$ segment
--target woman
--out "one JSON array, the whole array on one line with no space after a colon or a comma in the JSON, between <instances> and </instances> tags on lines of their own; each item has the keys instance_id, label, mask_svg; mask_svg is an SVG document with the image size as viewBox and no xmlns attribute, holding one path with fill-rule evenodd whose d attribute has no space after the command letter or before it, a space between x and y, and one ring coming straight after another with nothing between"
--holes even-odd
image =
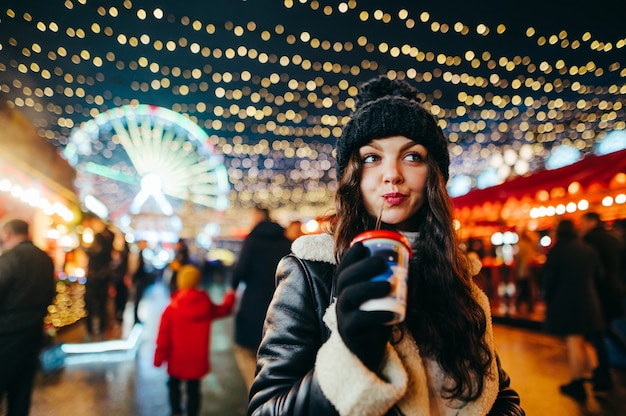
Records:
<instances>
[{"instance_id":1,"label":"woman","mask_svg":"<svg viewBox=\"0 0 626 416\"><path fill-rule=\"evenodd\" d=\"M382 77L363 85L357 98L357 108L337 143L337 173L339 184L336 199L336 213L328 219L329 233L302 237L294 242L291 255L283 259L277 270L278 287L266 318L264 337L258 352L258 372L250 393L249 415L487 415L524 415L517 393L509 388L509 378L501 369L494 348L488 299L473 283L469 260L460 253L452 224L452 207L444 185L448 178L449 158L446 139L434 119L419 103L416 90L407 84ZM411 241L414 253L409 272L409 296L405 322L388 327L391 312L360 311L359 307L364 301L384 296L390 292L389 282L369 282L386 267L384 259L369 256L361 242L350 247L351 241L358 233L375 228L380 216L381 228L399 231Z\"/></svg>"},{"instance_id":2,"label":"woman","mask_svg":"<svg viewBox=\"0 0 626 416\"><path fill-rule=\"evenodd\" d=\"M542 270L545 289L546 312L545 325L547 332L564 338L572 380L568 383L560 387L561 392L579 400L587 398L583 382L591 370L592 364L587 352L585 338L603 330L603 319L600 302L597 294L595 281L601 278L602 271L599 258L593 248L580 240L572 220L561 220L556 229L556 242L547 255L545 264Z\"/></svg>"}]
</instances>

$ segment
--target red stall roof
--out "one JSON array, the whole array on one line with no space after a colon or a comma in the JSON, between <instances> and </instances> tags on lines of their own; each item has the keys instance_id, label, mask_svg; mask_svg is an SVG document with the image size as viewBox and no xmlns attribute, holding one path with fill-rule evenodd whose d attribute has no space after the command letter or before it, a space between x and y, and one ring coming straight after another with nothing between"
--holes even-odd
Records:
<instances>
[{"instance_id":1,"label":"red stall roof","mask_svg":"<svg viewBox=\"0 0 626 416\"><path fill-rule=\"evenodd\" d=\"M575 181L585 188L592 184L597 182L607 186L617 173L626 173L626 149L620 151L601 156L597 156L590 154L580 161L571 165L562 168L551 170L544 170L528 176L514 178L499 185L483 189L475 190L453 199L454 206L458 208L469 207L482 204L488 201L503 201L512 197L519 200L525 196L534 197L537 192L541 190L549 191L557 186L567 188L569 184Z\"/></svg>"}]
</instances>

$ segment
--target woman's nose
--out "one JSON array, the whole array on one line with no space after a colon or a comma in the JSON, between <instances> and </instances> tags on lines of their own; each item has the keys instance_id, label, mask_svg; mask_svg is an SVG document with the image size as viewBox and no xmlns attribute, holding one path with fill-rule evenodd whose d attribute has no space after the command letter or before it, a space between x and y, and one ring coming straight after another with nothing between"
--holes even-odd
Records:
<instances>
[{"instance_id":1,"label":"woman's nose","mask_svg":"<svg viewBox=\"0 0 626 416\"><path fill-rule=\"evenodd\" d=\"M400 170L396 162L389 162L384 165L383 179L385 183L396 184L402 182L403 178Z\"/></svg>"}]
</instances>

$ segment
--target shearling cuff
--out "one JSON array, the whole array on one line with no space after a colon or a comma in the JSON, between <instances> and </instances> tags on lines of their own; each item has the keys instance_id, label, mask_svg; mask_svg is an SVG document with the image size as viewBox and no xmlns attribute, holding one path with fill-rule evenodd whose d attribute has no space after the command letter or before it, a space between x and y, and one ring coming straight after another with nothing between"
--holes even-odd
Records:
<instances>
[{"instance_id":1,"label":"shearling cuff","mask_svg":"<svg viewBox=\"0 0 626 416\"><path fill-rule=\"evenodd\" d=\"M318 351L315 368L320 387L326 397L338 411L340 415L377 415L384 414L405 394L408 382L408 376L396 351L388 343L386 350L382 368L379 375L369 370L346 346L335 328L330 328L333 330L329 339ZM326 315L335 313L334 304L329 307Z\"/></svg>"}]
</instances>

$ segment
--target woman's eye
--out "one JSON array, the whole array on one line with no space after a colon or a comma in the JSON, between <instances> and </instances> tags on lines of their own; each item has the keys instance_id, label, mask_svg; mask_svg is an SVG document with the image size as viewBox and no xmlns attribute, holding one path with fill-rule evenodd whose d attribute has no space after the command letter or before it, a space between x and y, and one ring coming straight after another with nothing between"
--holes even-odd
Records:
<instances>
[{"instance_id":1,"label":"woman's eye","mask_svg":"<svg viewBox=\"0 0 626 416\"><path fill-rule=\"evenodd\" d=\"M368 154L363 157L362 160L363 163L373 163L380 159L379 158L377 155L372 154Z\"/></svg>"},{"instance_id":2,"label":"woman's eye","mask_svg":"<svg viewBox=\"0 0 626 416\"><path fill-rule=\"evenodd\" d=\"M417 162L424 162L425 160L425 158L421 153L417 152L413 152L406 155L405 158L406 159L410 161Z\"/></svg>"}]
</instances>

